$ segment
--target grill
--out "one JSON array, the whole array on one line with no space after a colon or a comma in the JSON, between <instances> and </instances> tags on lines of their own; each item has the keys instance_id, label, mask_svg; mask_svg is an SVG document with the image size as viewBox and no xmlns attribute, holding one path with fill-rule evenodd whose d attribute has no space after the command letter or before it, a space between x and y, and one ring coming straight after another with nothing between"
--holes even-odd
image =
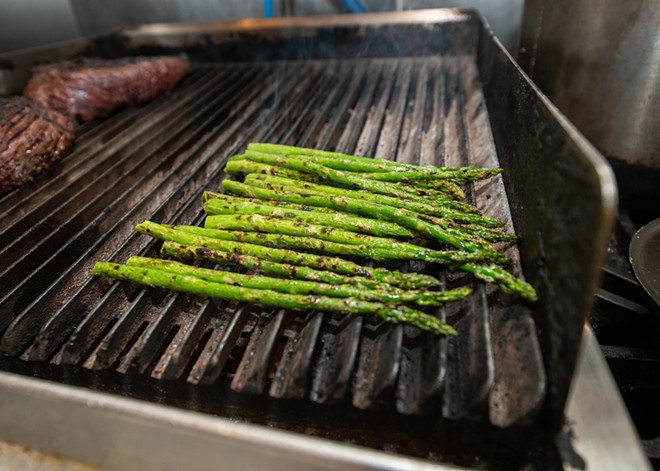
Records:
<instances>
[{"instance_id":1,"label":"grill","mask_svg":"<svg viewBox=\"0 0 660 471\"><path fill-rule=\"evenodd\" d=\"M316 436L433 461L507 468L560 459L548 446L559 427L584 320L597 278L597 265L611 219L607 172L594 168L591 151L515 71L497 61L506 60L475 14L446 10L419 23L366 19L362 24L307 25L291 19L290 30L275 23L254 31L247 25L174 32L131 31L86 45L87 52L108 56L185 50L195 60L193 71L170 96L79 128L75 151L33 188L25 187L0 199L2 250L0 254L0 366L3 370ZM471 300L442 309L439 314L454 324L460 334L450 341L368 318L271 310L91 278L91 268L97 260L123 261L133 254L156 255L159 244L134 232L134 226L145 219L180 224L202 223L201 191L220 189L224 162L252 141L266 141L329 149L416 164L505 166L506 176L469 188L469 198L488 215L503 218L522 235L521 250L509 249L514 271L520 275L522 264L544 300L532 310L479 285ZM559 261L556 251L567 249L584 254L584 268ZM441 275L448 286L469 282L463 277ZM558 183L563 182L568 193L541 194ZM569 198L578 195L586 202L577 212ZM549 234L557 221L572 230ZM414 263L399 269L433 270ZM574 238L574 227L593 237ZM538 157L530 163L522 158L532 150ZM532 178L539 192L522 183ZM545 170L558 174L543 181ZM6 73L13 81L22 71Z\"/></svg>"}]
</instances>

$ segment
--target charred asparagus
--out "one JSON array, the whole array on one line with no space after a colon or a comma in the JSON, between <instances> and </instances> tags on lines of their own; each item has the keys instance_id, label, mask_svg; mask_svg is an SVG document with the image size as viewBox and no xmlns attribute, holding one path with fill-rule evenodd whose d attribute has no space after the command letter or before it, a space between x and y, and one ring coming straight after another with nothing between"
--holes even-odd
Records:
<instances>
[{"instance_id":1,"label":"charred asparagus","mask_svg":"<svg viewBox=\"0 0 660 471\"><path fill-rule=\"evenodd\" d=\"M325 296L313 295L285 294L270 290L248 288L221 283L208 281L194 276L184 275L148 268L131 266L107 262L97 262L93 270L94 275L105 276L124 281L131 281L154 287L160 287L203 296L207 296L297 310L305 310L309 309L340 312L350 314L368 314L378 316L389 322L409 324L437 334L456 335L455 329L436 318L419 311L403 306L393 306L382 303L365 301L353 298L333 298Z\"/></svg>"},{"instance_id":2,"label":"charred asparagus","mask_svg":"<svg viewBox=\"0 0 660 471\"><path fill-rule=\"evenodd\" d=\"M193 276L212 282L241 286L248 288L270 290L292 294L314 294L340 298L354 298L366 301L380 302L391 304L413 303L424 306L439 306L447 302L463 299L473 293L469 286L446 291L405 290L369 289L349 284L332 284L292 279L284 279L258 275L238 273L197 267L174 261L134 256L127 260L127 265L161 270L185 276Z\"/></svg>"},{"instance_id":3,"label":"charred asparagus","mask_svg":"<svg viewBox=\"0 0 660 471\"><path fill-rule=\"evenodd\" d=\"M262 259L275 261L335 272L343 275L367 277L381 282L399 286L414 287L420 287L436 286L439 282L434 278L427 275L412 273L403 273L377 268L366 267L340 258L315 255L290 250L271 248L259 245L242 242L229 241L198 235L168 226L149 221L145 221L136 227L137 231L161 240L171 240L179 243L204 247L238 254L258 257Z\"/></svg>"}]
</instances>

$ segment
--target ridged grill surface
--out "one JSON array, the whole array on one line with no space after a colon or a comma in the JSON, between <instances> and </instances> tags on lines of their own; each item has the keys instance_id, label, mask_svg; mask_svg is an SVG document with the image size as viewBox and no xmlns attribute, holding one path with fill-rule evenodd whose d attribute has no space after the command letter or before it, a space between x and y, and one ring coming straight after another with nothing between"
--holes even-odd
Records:
<instances>
[{"instance_id":1,"label":"ridged grill surface","mask_svg":"<svg viewBox=\"0 0 660 471\"><path fill-rule=\"evenodd\" d=\"M51 175L0 199L0 352L8 362L34 362L92 370L110 370L141 377L231 388L234 392L259 394L275 399L301 399L323 404L345 403L361 409L384 408L411 416L434 411L449 419L489 415L497 423L499 403L494 403L491 391L503 388L495 375L510 368L511 356L502 345L510 325L505 314L493 321L487 305L494 295L480 285L471 299L439 311L460 333L452 339L437 338L412 328L379 323L372 319L313 312L295 313L213 300L91 277L94 262L104 260L123 262L131 255L155 255L160 244L134 231L135 225L146 219L168 223L200 225L203 219L201 196L203 189L220 190L225 160L253 141L275 142L340 151L417 164L498 166L476 67L472 56L417 59L375 59L244 64L199 64L173 93L144 106L123 111L105 121L80 127L75 150ZM471 187L468 197L488 215L506 219L511 232L511 218L500 177ZM535 328L523 308L518 325L523 355ZM522 416L538 407L538 399L528 399L517 413ZM514 260L513 270L519 274L517 249L513 248L506 253ZM499 396L515 402L518 393L507 391ZM543 381L533 377L526 394Z\"/></svg>"}]
</instances>

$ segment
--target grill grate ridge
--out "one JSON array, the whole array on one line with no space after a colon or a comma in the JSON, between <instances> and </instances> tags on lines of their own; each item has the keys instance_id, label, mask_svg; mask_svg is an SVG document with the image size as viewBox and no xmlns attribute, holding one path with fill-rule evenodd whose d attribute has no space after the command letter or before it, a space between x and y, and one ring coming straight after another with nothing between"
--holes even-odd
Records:
<instances>
[{"instance_id":1,"label":"grill grate ridge","mask_svg":"<svg viewBox=\"0 0 660 471\"><path fill-rule=\"evenodd\" d=\"M406 327L390 325L367 318L267 310L93 278L89 274L94 261L105 259L124 261L131 254L156 255L160 244L134 232L134 225L144 219L177 224L202 223L201 191L220 189L225 159L255 140L324 148L425 165L490 165L498 163L472 58L441 58L282 62L262 64L199 65L171 96L139 108L126 110L105 122L83 128L78 147L55 180L36 191L36 198L21 211L17 209L30 196L22 193L0 202L0 208L8 208L11 223L2 235L16 235L35 216L42 222L26 233L20 241L37 240L32 249L21 255L0 252L9 263L0 275L0 281L24 278L2 294L0 351L9 357L24 352L23 359L118 373L213 388L228 394L246 393L326 404L348 404L361 409L387 408L405 415L440 414L453 419L485 414L495 378L487 303L489 293L480 287L475 297L458 307L438 310L437 315L454 322L462 335L449 341ZM471 188L469 197L491 215L502 215L508 207L483 201L504 195L501 184ZM62 248L43 261L46 247L54 243ZM30 299L23 295L43 283L40 296ZM127 181L112 184L111 179L128 171ZM465 283L465 277L446 279L448 285ZM60 222L54 211L70 216ZM94 154L99 154L98 166L92 166Z\"/></svg>"}]
</instances>

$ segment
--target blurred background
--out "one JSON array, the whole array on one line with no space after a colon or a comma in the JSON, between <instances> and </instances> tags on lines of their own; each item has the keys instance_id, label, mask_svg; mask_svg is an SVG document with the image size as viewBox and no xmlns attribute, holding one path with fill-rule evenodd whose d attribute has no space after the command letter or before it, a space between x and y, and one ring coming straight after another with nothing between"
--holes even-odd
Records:
<instances>
[{"instance_id":1,"label":"blurred background","mask_svg":"<svg viewBox=\"0 0 660 471\"><path fill-rule=\"evenodd\" d=\"M299 16L339 14L364 10L371 12L452 7L474 8L481 11L497 35L511 52L515 50L519 36L524 0L325 0L118 0L0 0L0 52L8 51L82 37L93 37L109 33L114 26L164 22L199 22L226 21L269 16Z\"/></svg>"}]
</instances>

